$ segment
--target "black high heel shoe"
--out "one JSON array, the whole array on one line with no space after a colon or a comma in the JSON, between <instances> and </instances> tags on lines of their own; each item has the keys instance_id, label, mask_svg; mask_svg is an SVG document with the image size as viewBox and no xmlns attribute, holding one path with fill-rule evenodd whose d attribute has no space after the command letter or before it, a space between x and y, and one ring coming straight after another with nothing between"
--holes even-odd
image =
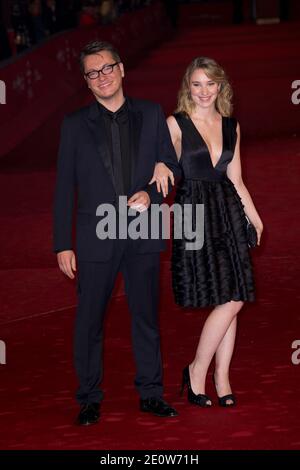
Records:
<instances>
[{"instance_id":1,"label":"black high heel shoe","mask_svg":"<svg viewBox=\"0 0 300 470\"><path fill-rule=\"evenodd\" d=\"M224 407L231 407L236 406L236 398L234 394L228 394L221 397L218 396L218 400L219 406ZM215 379L213 374L212 378L213 382L213 383L217 391L217 389ZM228 400L231 400L231 403L227 403Z\"/></svg>"},{"instance_id":2,"label":"black high heel shoe","mask_svg":"<svg viewBox=\"0 0 300 470\"><path fill-rule=\"evenodd\" d=\"M187 397L189 402L198 406L203 407L211 407L212 405L212 401L209 396L204 394L200 394L196 395L193 391L191 385L189 370L188 366L183 369L182 380L182 384L181 388L180 395L183 396L184 390L186 385L187 385L188 391Z\"/></svg>"}]
</instances>

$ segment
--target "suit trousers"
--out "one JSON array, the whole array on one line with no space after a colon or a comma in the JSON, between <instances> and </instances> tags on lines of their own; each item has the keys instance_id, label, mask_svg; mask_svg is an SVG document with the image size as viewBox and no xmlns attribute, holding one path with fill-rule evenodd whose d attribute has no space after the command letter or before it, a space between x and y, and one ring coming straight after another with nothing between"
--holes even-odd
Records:
<instances>
[{"instance_id":1,"label":"suit trousers","mask_svg":"<svg viewBox=\"0 0 300 470\"><path fill-rule=\"evenodd\" d=\"M103 340L103 322L107 305L113 289L118 272L121 271L125 282L125 290L128 300L131 317L131 324L132 340L136 369L135 385L141 398L161 397L163 392L162 381L162 368L158 322L159 272L160 256L159 252L141 254L135 253L135 240L114 240L113 258L106 262L92 262L78 261L78 282L77 286L78 302L75 324L74 347L74 357L75 367L79 381L79 387L76 397L80 404L98 402L102 400L103 394L100 388L103 374L102 358Z\"/></svg>"}]
</instances>

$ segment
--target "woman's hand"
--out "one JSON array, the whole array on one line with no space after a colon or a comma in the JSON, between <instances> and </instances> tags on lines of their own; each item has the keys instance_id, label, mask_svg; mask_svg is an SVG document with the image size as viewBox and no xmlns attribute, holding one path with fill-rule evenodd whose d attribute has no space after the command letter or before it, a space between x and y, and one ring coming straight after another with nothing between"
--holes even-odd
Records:
<instances>
[{"instance_id":1,"label":"woman's hand","mask_svg":"<svg viewBox=\"0 0 300 470\"><path fill-rule=\"evenodd\" d=\"M257 244L260 245L261 236L263 231L263 224L261 223L257 224L256 223L255 227L257 234L257 240L258 238Z\"/></svg>"},{"instance_id":2,"label":"woman's hand","mask_svg":"<svg viewBox=\"0 0 300 470\"><path fill-rule=\"evenodd\" d=\"M168 180L170 177L171 184L174 186L175 183L173 173L164 163L160 162L158 163L156 163L156 164L153 176L149 184L156 182L157 189L158 193L162 191L164 197L166 197L168 193Z\"/></svg>"}]
</instances>

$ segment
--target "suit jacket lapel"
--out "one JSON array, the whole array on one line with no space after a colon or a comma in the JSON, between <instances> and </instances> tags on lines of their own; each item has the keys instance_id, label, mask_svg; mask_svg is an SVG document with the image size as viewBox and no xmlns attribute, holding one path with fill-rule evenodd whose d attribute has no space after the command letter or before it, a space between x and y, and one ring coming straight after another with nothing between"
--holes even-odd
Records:
<instances>
[{"instance_id":1,"label":"suit jacket lapel","mask_svg":"<svg viewBox=\"0 0 300 470\"><path fill-rule=\"evenodd\" d=\"M107 142L107 138L105 132L105 125L103 117L98 107L97 101L90 106L86 120L89 128L93 137L96 147L97 151L108 174L114 187L114 181L112 163Z\"/></svg>"},{"instance_id":2,"label":"suit jacket lapel","mask_svg":"<svg viewBox=\"0 0 300 470\"><path fill-rule=\"evenodd\" d=\"M101 113L99 110L97 102L95 102L89 107L86 121L93 137L98 153L115 189L115 187L111 157L110 155L105 133L105 124ZM134 101L130 98L127 98L130 124L130 125L130 135L132 158L133 159L131 167L131 183L133 188L137 177L137 174L140 150L140 142L143 119L142 111L136 109Z\"/></svg>"},{"instance_id":3,"label":"suit jacket lapel","mask_svg":"<svg viewBox=\"0 0 300 470\"><path fill-rule=\"evenodd\" d=\"M131 182L133 188L137 175L138 165L140 150L140 140L143 121L143 117L142 112L135 108L134 102L131 98L127 98L129 115L130 125L131 146L132 158L133 159L131 167Z\"/></svg>"}]
</instances>

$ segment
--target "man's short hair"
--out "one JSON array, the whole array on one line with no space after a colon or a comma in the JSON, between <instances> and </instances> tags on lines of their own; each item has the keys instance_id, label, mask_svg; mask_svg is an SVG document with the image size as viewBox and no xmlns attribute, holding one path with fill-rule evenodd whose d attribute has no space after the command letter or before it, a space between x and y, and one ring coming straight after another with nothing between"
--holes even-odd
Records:
<instances>
[{"instance_id":1,"label":"man's short hair","mask_svg":"<svg viewBox=\"0 0 300 470\"><path fill-rule=\"evenodd\" d=\"M121 62L120 56L118 52L114 46L110 43L105 41L95 41L89 43L85 45L83 49L81 50L79 58L80 68L81 71L84 75L84 59L89 55L95 54L102 51L106 51L110 52L113 58L116 62Z\"/></svg>"}]
</instances>

